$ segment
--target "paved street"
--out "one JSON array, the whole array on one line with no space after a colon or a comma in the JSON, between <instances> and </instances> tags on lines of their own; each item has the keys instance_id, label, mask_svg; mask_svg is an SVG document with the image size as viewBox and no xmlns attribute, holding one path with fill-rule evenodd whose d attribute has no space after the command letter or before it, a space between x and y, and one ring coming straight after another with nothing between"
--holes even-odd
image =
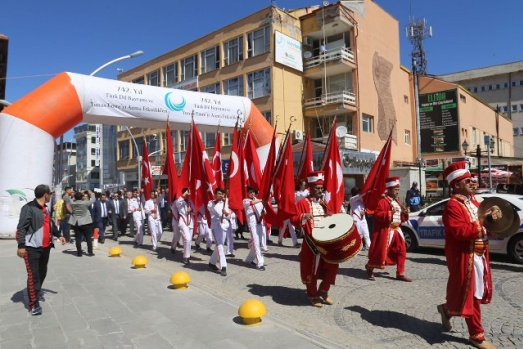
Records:
<instances>
[{"instance_id":1,"label":"paved street","mask_svg":"<svg viewBox=\"0 0 523 349\"><path fill-rule=\"evenodd\" d=\"M225 278L208 269L209 254L195 252L189 266L182 265L180 251L173 256L169 249L172 232L165 232L158 255L150 250L150 237L146 236L144 249L133 249L131 238L123 237L120 244L124 252L120 258L108 258L108 249L116 243L109 239L95 251L96 257L76 257L74 245L58 246L51 254L50 268L44 287L46 300L41 316L31 317L24 306L26 274L22 260L16 257L14 240L0 240L0 348L274 348L468 348L465 321L457 318L452 319L455 333L443 333L436 305L444 301L447 273L441 250L408 254L407 275L415 281L408 284L394 280L395 269L390 268L379 274L374 282L366 279L363 267L367 259L364 252L341 266L337 283L330 291L335 304L318 309L310 306L299 278L298 249L270 245L266 257L266 271L259 271L243 262L247 252L247 241L236 240L236 257L229 259L228 274ZM482 307L486 337L500 348L523 348L523 266L507 263L503 257L494 257L492 263L495 292L492 304ZM238 306L248 298L260 299L269 312L260 325L249 327L242 325L237 315ZM169 279L172 272L186 270L193 280L186 292L169 289ZM131 259L139 253L150 259L146 269L131 269Z\"/></svg>"}]
</instances>

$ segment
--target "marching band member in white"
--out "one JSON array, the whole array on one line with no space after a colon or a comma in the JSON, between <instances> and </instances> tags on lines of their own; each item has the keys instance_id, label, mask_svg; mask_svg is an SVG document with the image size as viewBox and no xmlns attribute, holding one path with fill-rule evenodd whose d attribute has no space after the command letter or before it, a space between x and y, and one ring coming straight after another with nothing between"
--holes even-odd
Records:
<instances>
[{"instance_id":1,"label":"marching band member in white","mask_svg":"<svg viewBox=\"0 0 523 349\"><path fill-rule=\"evenodd\" d=\"M215 191L215 195L216 199L209 202L208 204L208 208L211 215L211 229L216 245L215 249L209 261L209 266L214 270L220 270L220 274L223 276L227 275L226 268L227 270L227 265L224 248L225 232L229 229L230 223L228 219L231 212L224 197L225 191L221 188L217 188ZM219 260L219 268L215 265Z\"/></svg>"},{"instance_id":2,"label":"marching band member in white","mask_svg":"<svg viewBox=\"0 0 523 349\"><path fill-rule=\"evenodd\" d=\"M142 205L138 196L136 192L135 192L130 200L128 208L132 213L132 215L134 222L135 233L134 238L134 246L137 247L143 245L144 226L143 228L144 215Z\"/></svg>"},{"instance_id":3,"label":"marching band member in white","mask_svg":"<svg viewBox=\"0 0 523 349\"><path fill-rule=\"evenodd\" d=\"M227 250L226 257L235 257L234 252L234 238L233 236L234 232L238 229L237 218L236 220L236 215L231 209L230 214L226 219L229 221L229 225L225 233L225 241L227 245ZM228 198L226 198L226 204L228 208Z\"/></svg>"},{"instance_id":4,"label":"marching band member in white","mask_svg":"<svg viewBox=\"0 0 523 349\"><path fill-rule=\"evenodd\" d=\"M262 200L256 198L256 189L250 186L247 187L248 198L244 199L243 203L251 236L249 243L251 249L246 259L247 264L248 263L254 264L254 259L256 259L256 265L258 270L263 271L265 270L263 255L261 253L261 244L263 237L266 233L265 225L262 218L264 214L265 210L262 203Z\"/></svg>"},{"instance_id":5,"label":"marching band member in white","mask_svg":"<svg viewBox=\"0 0 523 349\"><path fill-rule=\"evenodd\" d=\"M148 213L148 224L151 236L151 239L153 247L153 251L157 250L158 243L160 240L163 232L161 218L157 201L157 194L154 189L151 193L151 199L147 200L144 206L144 210L147 215Z\"/></svg>"},{"instance_id":6,"label":"marching band member in white","mask_svg":"<svg viewBox=\"0 0 523 349\"><path fill-rule=\"evenodd\" d=\"M172 226L173 236L171 244L171 254L175 254L177 244L178 244L179 240L181 237L179 226L179 215L176 202L178 201L175 198L170 205L172 217Z\"/></svg>"},{"instance_id":7,"label":"marching band member in white","mask_svg":"<svg viewBox=\"0 0 523 349\"><path fill-rule=\"evenodd\" d=\"M360 189L354 186L351 191L352 196L349 201L353 219L356 225L357 230L365 245L364 249L369 249L371 243L369 230L365 214L365 208L364 204L360 195Z\"/></svg>"},{"instance_id":8,"label":"marching band member in white","mask_svg":"<svg viewBox=\"0 0 523 349\"><path fill-rule=\"evenodd\" d=\"M202 205L198 211L198 217L197 221L198 225L198 236L195 242L195 248L198 252L201 248L200 244L201 244L205 237L206 243L206 251L212 253L213 251L211 247L212 246L213 238L211 231L208 224L205 209L206 208Z\"/></svg>"},{"instance_id":9,"label":"marching band member in white","mask_svg":"<svg viewBox=\"0 0 523 349\"><path fill-rule=\"evenodd\" d=\"M179 219L178 223L179 227L179 232L182 236L184 249L183 258L183 264L190 264L189 257L190 259L191 246L193 234L194 224L194 214L195 210L193 202L190 199L190 192L189 188L182 188L182 196L176 200L176 208L179 215Z\"/></svg>"},{"instance_id":10,"label":"marching band member in white","mask_svg":"<svg viewBox=\"0 0 523 349\"><path fill-rule=\"evenodd\" d=\"M298 243L295 227L290 223L290 218L285 220L279 230L278 239L278 245L283 247L283 242L284 234L288 228L291 238L292 242L294 248L298 248L302 245ZM301 199L309 196L309 191L307 188L307 181L301 179L295 191L295 202L298 203Z\"/></svg>"}]
</instances>

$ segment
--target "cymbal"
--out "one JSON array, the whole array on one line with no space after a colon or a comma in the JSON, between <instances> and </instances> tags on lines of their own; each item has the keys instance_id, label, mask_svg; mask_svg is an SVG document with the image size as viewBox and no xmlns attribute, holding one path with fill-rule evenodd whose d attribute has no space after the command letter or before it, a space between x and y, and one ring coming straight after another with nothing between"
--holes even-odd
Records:
<instances>
[{"instance_id":1,"label":"cymbal","mask_svg":"<svg viewBox=\"0 0 523 349\"><path fill-rule=\"evenodd\" d=\"M509 230L515 223L513 222L519 222L519 216L512 206L508 201L498 197L485 197L481 203L478 209L478 217L481 218L485 216L485 212L495 206L499 207L502 216L495 221L490 221L487 217L483 221L483 226L486 228L487 232L498 236L505 235Z\"/></svg>"}]
</instances>

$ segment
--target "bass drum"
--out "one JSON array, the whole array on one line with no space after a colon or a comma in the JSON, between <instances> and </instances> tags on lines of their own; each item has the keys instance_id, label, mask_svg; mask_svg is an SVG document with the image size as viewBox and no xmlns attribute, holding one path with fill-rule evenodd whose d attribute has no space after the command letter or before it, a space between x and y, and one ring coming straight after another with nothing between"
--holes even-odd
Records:
<instances>
[{"instance_id":1,"label":"bass drum","mask_svg":"<svg viewBox=\"0 0 523 349\"><path fill-rule=\"evenodd\" d=\"M319 222L314 228L312 232L312 239L317 249L321 254L324 261L333 264L339 264L352 258L362 249L362 241L354 223L353 219L350 215L341 213L326 217Z\"/></svg>"}]
</instances>

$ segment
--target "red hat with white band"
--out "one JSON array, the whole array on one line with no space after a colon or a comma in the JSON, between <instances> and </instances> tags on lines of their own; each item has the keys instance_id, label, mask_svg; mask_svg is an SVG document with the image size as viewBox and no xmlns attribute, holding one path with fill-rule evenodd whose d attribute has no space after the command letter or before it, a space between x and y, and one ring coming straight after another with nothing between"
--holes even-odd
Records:
<instances>
[{"instance_id":1,"label":"red hat with white band","mask_svg":"<svg viewBox=\"0 0 523 349\"><path fill-rule=\"evenodd\" d=\"M468 169L468 165L466 161L459 161L461 162L456 162L448 166L443 172L444 179L445 178L450 186L452 186L457 182L461 181L463 179L471 177L471 173Z\"/></svg>"},{"instance_id":2,"label":"red hat with white band","mask_svg":"<svg viewBox=\"0 0 523 349\"><path fill-rule=\"evenodd\" d=\"M316 171L308 174L307 179L309 185L323 185L324 183L324 172L322 171Z\"/></svg>"},{"instance_id":3,"label":"red hat with white band","mask_svg":"<svg viewBox=\"0 0 523 349\"><path fill-rule=\"evenodd\" d=\"M394 176L396 177L390 177L386 179L386 188L399 188L400 186L400 177Z\"/></svg>"}]
</instances>

